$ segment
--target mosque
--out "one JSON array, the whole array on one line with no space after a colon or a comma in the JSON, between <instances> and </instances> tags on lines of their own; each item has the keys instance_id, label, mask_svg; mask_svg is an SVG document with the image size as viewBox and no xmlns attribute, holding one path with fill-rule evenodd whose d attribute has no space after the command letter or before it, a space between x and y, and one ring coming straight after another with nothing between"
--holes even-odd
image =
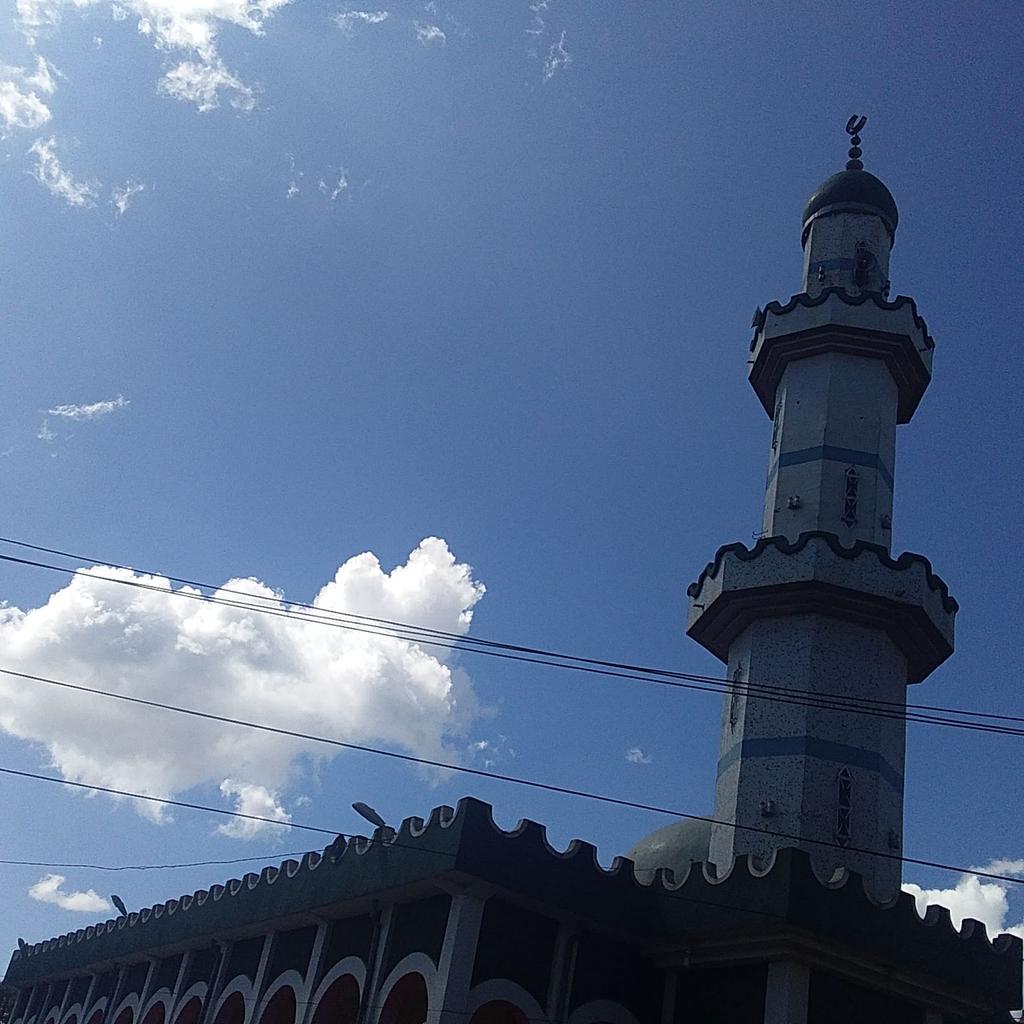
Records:
<instances>
[{"instance_id":1,"label":"mosque","mask_svg":"<svg viewBox=\"0 0 1024 1024\"><path fill-rule=\"evenodd\" d=\"M728 665L713 817L680 821L649 836L605 870L587 842L553 850L541 826L527 820L508 833L495 826L489 806L471 798L374 832L186 896L14 951L4 982L17 993L11 1024L739 1024L1005 1024L1022 1004L1022 941L967 920L958 931L942 907L918 917L912 897L901 892L906 685L921 682L953 652L955 602L924 556L890 553L896 426L910 421L930 381L934 343L911 297L890 298L889 263L899 215L890 190L861 163L861 119L851 118L849 161L814 192L802 213L803 291L755 312L748 362L750 383L773 424L762 536L753 546L726 544L689 587L688 635Z\"/></svg>"}]
</instances>

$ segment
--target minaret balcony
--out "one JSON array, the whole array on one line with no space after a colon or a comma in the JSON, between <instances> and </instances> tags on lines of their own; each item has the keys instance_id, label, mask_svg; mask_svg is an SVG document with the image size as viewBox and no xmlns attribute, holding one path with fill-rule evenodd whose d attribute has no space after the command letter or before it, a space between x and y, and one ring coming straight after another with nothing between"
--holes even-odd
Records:
<instances>
[{"instance_id":1,"label":"minaret balcony","mask_svg":"<svg viewBox=\"0 0 1024 1024\"><path fill-rule=\"evenodd\" d=\"M912 298L901 296L891 303L873 292L854 296L838 288L830 288L813 297L803 293L794 296L784 305L773 301L755 314L753 325L756 332L751 344L750 382L769 416L774 416L775 395L787 363L826 352L840 352L884 360L898 387L897 423L910 421L930 381L934 344Z\"/></svg>"},{"instance_id":2,"label":"minaret balcony","mask_svg":"<svg viewBox=\"0 0 1024 1024\"><path fill-rule=\"evenodd\" d=\"M883 547L861 542L844 548L835 535L808 531L791 543L781 536L762 539L750 550L740 543L724 546L689 589L687 634L727 664L730 646L754 620L812 614L823 615L877 628L887 633L906 658L908 683L920 682L952 654L957 603L923 556L906 553L893 560Z\"/></svg>"}]
</instances>

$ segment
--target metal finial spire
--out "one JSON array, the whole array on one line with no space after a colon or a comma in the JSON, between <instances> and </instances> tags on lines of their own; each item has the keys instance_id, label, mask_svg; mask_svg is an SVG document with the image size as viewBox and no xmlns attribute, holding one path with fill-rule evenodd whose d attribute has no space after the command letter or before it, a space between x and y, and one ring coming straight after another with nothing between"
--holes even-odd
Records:
<instances>
[{"instance_id":1,"label":"metal finial spire","mask_svg":"<svg viewBox=\"0 0 1024 1024\"><path fill-rule=\"evenodd\" d=\"M845 130L851 137L851 146L848 153L849 159L846 165L846 170L863 170L863 162L859 159L862 155L860 133L863 129L867 120L866 116L853 115L848 120Z\"/></svg>"}]
</instances>

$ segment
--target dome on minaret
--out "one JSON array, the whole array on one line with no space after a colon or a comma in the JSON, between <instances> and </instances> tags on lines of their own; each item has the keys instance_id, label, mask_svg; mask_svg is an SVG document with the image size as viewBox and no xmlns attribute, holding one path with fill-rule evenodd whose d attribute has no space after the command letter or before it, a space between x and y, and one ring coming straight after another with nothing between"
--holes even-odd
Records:
<instances>
[{"instance_id":1,"label":"dome on minaret","mask_svg":"<svg viewBox=\"0 0 1024 1024\"><path fill-rule=\"evenodd\" d=\"M894 238L898 220L898 211L894 198L887 187L879 178L862 168L854 168L841 171L826 179L810 197L804 209L802 221L802 243L806 240L812 220L837 213L869 213L878 215L884 222L891 238Z\"/></svg>"}]
</instances>

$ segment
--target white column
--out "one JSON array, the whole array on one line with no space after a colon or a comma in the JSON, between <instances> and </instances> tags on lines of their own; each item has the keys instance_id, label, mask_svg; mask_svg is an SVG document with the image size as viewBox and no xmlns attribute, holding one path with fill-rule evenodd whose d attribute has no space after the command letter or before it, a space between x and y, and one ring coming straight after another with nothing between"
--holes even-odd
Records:
<instances>
[{"instance_id":1,"label":"white column","mask_svg":"<svg viewBox=\"0 0 1024 1024\"><path fill-rule=\"evenodd\" d=\"M549 995L545 1011L549 1020L557 1024L566 1020L573 981L578 943L578 926L574 923L562 922L556 940L549 986Z\"/></svg>"},{"instance_id":2,"label":"white column","mask_svg":"<svg viewBox=\"0 0 1024 1024\"><path fill-rule=\"evenodd\" d=\"M255 1014L261 1003L269 962L276 944L276 933L271 930L266 937L262 948L260 958L253 982L251 1007L247 1014L246 1024L255 1024Z\"/></svg>"},{"instance_id":3,"label":"white column","mask_svg":"<svg viewBox=\"0 0 1024 1024\"><path fill-rule=\"evenodd\" d=\"M438 1024L466 1024L467 999L470 988L485 899L475 893L466 892L453 895L443 945L439 959L437 977L437 990L440 1000Z\"/></svg>"},{"instance_id":4,"label":"white column","mask_svg":"<svg viewBox=\"0 0 1024 1024\"><path fill-rule=\"evenodd\" d=\"M193 951L186 951L183 955L170 996L168 1014L166 1024L173 1024L178 1008L177 1004L184 987L184 983L193 955Z\"/></svg>"},{"instance_id":5,"label":"white column","mask_svg":"<svg viewBox=\"0 0 1024 1024\"><path fill-rule=\"evenodd\" d=\"M226 977L231 948L230 943L220 941L217 945L219 949L219 957L215 971L208 987L199 1020L199 1024L212 1024L214 1012L224 986L229 979Z\"/></svg>"},{"instance_id":6,"label":"white column","mask_svg":"<svg viewBox=\"0 0 1024 1024\"><path fill-rule=\"evenodd\" d=\"M91 1009L100 975L98 973L94 973L91 978L86 994L83 1000L82 1024L88 1024Z\"/></svg>"},{"instance_id":7,"label":"white column","mask_svg":"<svg viewBox=\"0 0 1024 1024\"><path fill-rule=\"evenodd\" d=\"M769 963L765 1003L764 1024L807 1024L810 970L804 965L791 960Z\"/></svg>"},{"instance_id":8,"label":"white column","mask_svg":"<svg viewBox=\"0 0 1024 1024\"><path fill-rule=\"evenodd\" d=\"M382 1008L380 997L380 987L384 979L383 968L386 958L394 912L394 905L390 904L379 910L366 966L366 976L361 996L358 1020L358 1024L367 1024L378 1019Z\"/></svg>"},{"instance_id":9,"label":"white column","mask_svg":"<svg viewBox=\"0 0 1024 1024\"><path fill-rule=\"evenodd\" d=\"M329 925L328 921L321 921L318 926L304 980L304 1004L300 1004L297 1009L296 1024L304 1024L312 1019L314 1009L312 1002L320 971Z\"/></svg>"},{"instance_id":10,"label":"white column","mask_svg":"<svg viewBox=\"0 0 1024 1024\"><path fill-rule=\"evenodd\" d=\"M122 965L119 969L117 980L107 1008L106 1015L107 1024L114 1024L115 1019L114 1015L118 1009L121 998L122 999L128 971L128 965Z\"/></svg>"},{"instance_id":11,"label":"white column","mask_svg":"<svg viewBox=\"0 0 1024 1024\"><path fill-rule=\"evenodd\" d=\"M139 1011L140 1015L145 1011L147 1002L151 994L158 965L158 959L150 959L149 968L140 994L139 1003ZM141 1024L141 1015L140 1020L139 1024ZM82 1023L87 1024L87 1022Z\"/></svg>"}]
</instances>

